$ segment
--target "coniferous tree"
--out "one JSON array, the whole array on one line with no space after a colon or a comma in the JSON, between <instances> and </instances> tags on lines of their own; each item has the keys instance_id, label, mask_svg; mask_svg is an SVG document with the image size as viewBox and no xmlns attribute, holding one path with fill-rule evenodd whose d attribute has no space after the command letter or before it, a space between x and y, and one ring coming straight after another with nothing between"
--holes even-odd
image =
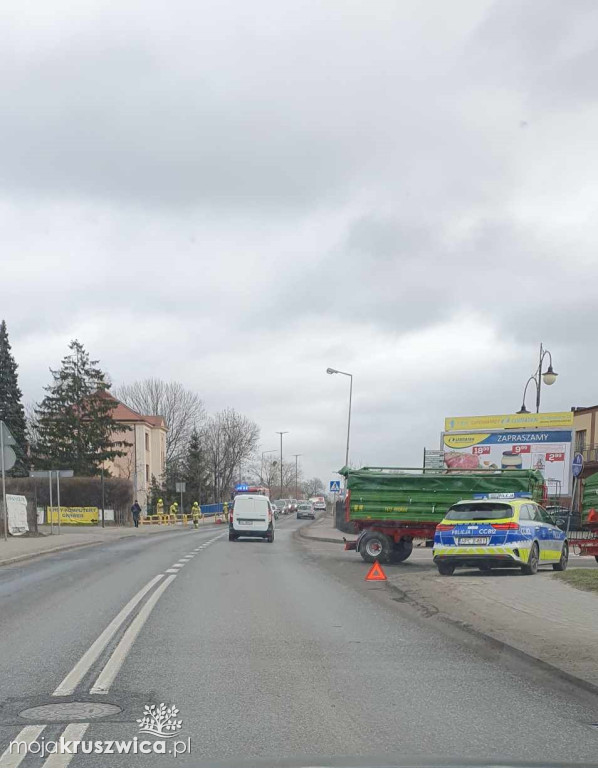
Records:
<instances>
[{"instance_id":1,"label":"coniferous tree","mask_svg":"<svg viewBox=\"0 0 598 768\"><path fill-rule=\"evenodd\" d=\"M194 429L191 434L183 465L183 478L186 483L186 494L191 504L197 500L200 504L208 502L208 468L205 453L202 446L200 434L197 429Z\"/></svg>"},{"instance_id":2,"label":"coniferous tree","mask_svg":"<svg viewBox=\"0 0 598 768\"><path fill-rule=\"evenodd\" d=\"M6 324L3 319L0 325L0 420L4 421L15 439L16 445L12 446L16 456L15 465L7 474L17 477L27 476L29 469L28 447L26 433L26 424L21 391L18 386L17 365L11 351L11 346L9 342Z\"/></svg>"},{"instance_id":3,"label":"coniferous tree","mask_svg":"<svg viewBox=\"0 0 598 768\"><path fill-rule=\"evenodd\" d=\"M50 370L54 381L44 390L48 392L36 410L40 438L35 446L34 462L39 469L73 469L76 476L91 476L100 474L102 463L126 454L120 449L127 443L114 439L114 434L123 432L123 426L112 419L114 401L105 395L109 386L103 373L97 366L98 361L92 361L81 343L75 340L68 345L71 353L63 359L59 371Z\"/></svg>"}]
</instances>

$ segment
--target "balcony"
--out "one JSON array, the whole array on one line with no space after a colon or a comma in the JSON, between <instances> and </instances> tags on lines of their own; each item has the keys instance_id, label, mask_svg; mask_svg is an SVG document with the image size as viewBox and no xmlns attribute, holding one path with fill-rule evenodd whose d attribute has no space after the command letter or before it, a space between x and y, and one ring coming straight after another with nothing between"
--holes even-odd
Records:
<instances>
[{"instance_id":1,"label":"balcony","mask_svg":"<svg viewBox=\"0 0 598 768\"><path fill-rule=\"evenodd\" d=\"M578 452L578 451L582 453L585 463L598 463L598 444L592 444L594 445L585 446L580 448L576 448L575 451Z\"/></svg>"}]
</instances>

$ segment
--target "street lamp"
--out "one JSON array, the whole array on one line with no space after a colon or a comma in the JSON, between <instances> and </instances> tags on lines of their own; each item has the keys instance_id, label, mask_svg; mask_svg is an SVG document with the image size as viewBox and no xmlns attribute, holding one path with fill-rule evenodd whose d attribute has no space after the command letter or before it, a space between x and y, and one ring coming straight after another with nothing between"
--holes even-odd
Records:
<instances>
[{"instance_id":1,"label":"street lamp","mask_svg":"<svg viewBox=\"0 0 598 768\"><path fill-rule=\"evenodd\" d=\"M346 454L345 467L346 465L348 468L349 460L350 428L351 424L351 414L352 394L352 390L353 376L352 374L328 367L326 371L329 375L335 374L339 374L347 376L350 378L349 404L348 415L347 440L346 445ZM346 483L346 477L345 479L345 485Z\"/></svg>"},{"instance_id":2,"label":"street lamp","mask_svg":"<svg viewBox=\"0 0 598 768\"><path fill-rule=\"evenodd\" d=\"M525 398L529 384L533 381L536 387L536 413L539 413L541 394L541 386L543 381L545 385L550 386L554 384L558 375L553 369L551 352L544 348L541 343L540 348L539 363L537 371L527 380L524 390L521 409L516 413L524 414L530 413L525 406ZM544 358L548 355L549 359L549 364L547 370L542 373L542 369Z\"/></svg>"},{"instance_id":3,"label":"street lamp","mask_svg":"<svg viewBox=\"0 0 598 768\"><path fill-rule=\"evenodd\" d=\"M298 457L302 455L303 454L294 454L295 460L295 499L298 499Z\"/></svg>"},{"instance_id":4,"label":"street lamp","mask_svg":"<svg viewBox=\"0 0 598 768\"><path fill-rule=\"evenodd\" d=\"M283 435L288 433L288 431L278 431L275 433L280 435L280 497L282 500L283 494Z\"/></svg>"}]
</instances>

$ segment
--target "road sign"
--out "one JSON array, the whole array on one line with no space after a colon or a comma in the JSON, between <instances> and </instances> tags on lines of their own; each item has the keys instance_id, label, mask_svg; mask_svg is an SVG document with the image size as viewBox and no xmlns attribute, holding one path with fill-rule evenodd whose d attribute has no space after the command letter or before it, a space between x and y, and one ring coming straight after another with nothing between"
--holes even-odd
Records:
<instances>
[{"instance_id":1,"label":"road sign","mask_svg":"<svg viewBox=\"0 0 598 768\"><path fill-rule=\"evenodd\" d=\"M14 465L16 461L16 455L12 447L5 444L3 454L4 458L3 465L3 469L6 471L10 470Z\"/></svg>"},{"instance_id":2,"label":"road sign","mask_svg":"<svg viewBox=\"0 0 598 768\"><path fill-rule=\"evenodd\" d=\"M424 470L444 470L444 450L432 450L424 449Z\"/></svg>"},{"instance_id":3,"label":"road sign","mask_svg":"<svg viewBox=\"0 0 598 768\"><path fill-rule=\"evenodd\" d=\"M387 578L383 570L378 561L375 561L365 577L365 580L372 581L386 581Z\"/></svg>"},{"instance_id":4,"label":"road sign","mask_svg":"<svg viewBox=\"0 0 598 768\"><path fill-rule=\"evenodd\" d=\"M175 485L177 494L178 493L184 493L186 490L186 483L184 482L177 482Z\"/></svg>"},{"instance_id":5,"label":"road sign","mask_svg":"<svg viewBox=\"0 0 598 768\"><path fill-rule=\"evenodd\" d=\"M53 475L58 473L61 478L72 478L74 475L74 470L33 470L29 472L29 476L35 478L47 478L50 471Z\"/></svg>"},{"instance_id":6,"label":"road sign","mask_svg":"<svg viewBox=\"0 0 598 768\"><path fill-rule=\"evenodd\" d=\"M332 480L334 481L330 481L330 484L329 489L331 493L339 493L341 489L341 484L339 480Z\"/></svg>"},{"instance_id":7,"label":"road sign","mask_svg":"<svg viewBox=\"0 0 598 768\"><path fill-rule=\"evenodd\" d=\"M16 441L4 421L0 421L0 429L2 433L3 442L5 446L9 446L16 445Z\"/></svg>"},{"instance_id":8,"label":"road sign","mask_svg":"<svg viewBox=\"0 0 598 768\"><path fill-rule=\"evenodd\" d=\"M578 477L583 470L584 464L583 454L579 453L575 453L574 458L572 464L572 472L574 477Z\"/></svg>"}]
</instances>

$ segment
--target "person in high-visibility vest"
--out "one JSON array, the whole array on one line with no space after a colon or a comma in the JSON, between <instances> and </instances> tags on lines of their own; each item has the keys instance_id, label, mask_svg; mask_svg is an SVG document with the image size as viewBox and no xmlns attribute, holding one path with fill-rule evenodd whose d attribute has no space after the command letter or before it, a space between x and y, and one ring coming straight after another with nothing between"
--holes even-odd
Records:
<instances>
[{"instance_id":1,"label":"person in high-visibility vest","mask_svg":"<svg viewBox=\"0 0 598 768\"><path fill-rule=\"evenodd\" d=\"M170 516L171 522L175 523L176 521L176 517L178 513L178 504L179 503L175 502L170 506Z\"/></svg>"},{"instance_id":2,"label":"person in high-visibility vest","mask_svg":"<svg viewBox=\"0 0 598 768\"><path fill-rule=\"evenodd\" d=\"M199 520L201 516L201 509L197 501L193 503L191 512L193 521L194 528L198 528Z\"/></svg>"},{"instance_id":3,"label":"person in high-visibility vest","mask_svg":"<svg viewBox=\"0 0 598 768\"><path fill-rule=\"evenodd\" d=\"M229 503L225 502L223 504L223 514L225 522L228 522L228 504Z\"/></svg>"},{"instance_id":4,"label":"person in high-visibility vest","mask_svg":"<svg viewBox=\"0 0 598 768\"><path fill-rule=\"evenodd\" d=\"M160 517L164 515L164 503L162 498L159 498L156 505L156 515L160 516Z\"/></svg>"}]
</instances>

